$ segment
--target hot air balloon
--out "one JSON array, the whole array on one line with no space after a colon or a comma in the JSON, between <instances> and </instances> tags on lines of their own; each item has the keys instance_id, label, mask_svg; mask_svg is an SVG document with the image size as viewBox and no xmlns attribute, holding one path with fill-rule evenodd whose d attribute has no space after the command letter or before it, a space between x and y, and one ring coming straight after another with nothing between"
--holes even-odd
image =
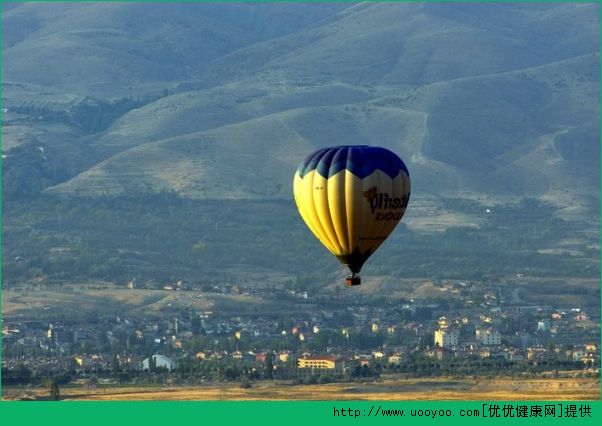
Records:
<instances>
[{"instance_id":1,"label":"hot air balloon","mask_svg":"<svg viewBox=\"0 0 602 426\"><path fill-rule=\"evenodd\" d=\"M351 270L352 275L346 278L347 285L358 285L362 282L359 273L364 263L387 238L404 215L410 196L410 180L408 171L403 161L394 153L384 148L369 146L337 146L317 150L306 157L300 164L294 176L293 187L295 201L300 214L308 227L327 249Z\"/></svg>"}]
</instances>

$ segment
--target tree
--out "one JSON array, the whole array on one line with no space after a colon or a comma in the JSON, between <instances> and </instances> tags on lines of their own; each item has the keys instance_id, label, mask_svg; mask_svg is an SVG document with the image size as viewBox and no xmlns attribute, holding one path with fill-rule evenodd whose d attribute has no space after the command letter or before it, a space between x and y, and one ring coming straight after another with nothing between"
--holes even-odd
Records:
<instances>
[{"instance_id":1,"label":"tree","mask_svg":"<svg viewBox=\"0 0 602 426\"><path fill-rule=\"evenodd\" d=\"M16 380L20 383L29 383L32 377L32 371L22 363L20 364L19 364L14 374Z\"/></svg>"},{"instance_id":2,"label":"tree","mask_svg":"<svg viewBox=\"0 0 602 426\"><path fill-rule=\"evenodd\" d=\"M120 372L117 376L118 380L120 384L124 384L128 383L131 379L131 375L130 372Z\"/></svg>"},{"instance_id":3,"label":"tree","mask_svg":"<svg viewBox=\"0 0 602 426\"><path fill-rule=\"evenodd\" d=\"M252 385L248 377L243 375L244 376L241 376L240 384L240 388L244 389L248 389L252 388Z\"/></svg>"},{"instance_id":4,"label":"tree","mask_svg":"<svg viewBox=\"0 0 602 426\"><path fill-rule=\"evenodd\" d=\"M52 378L48 378L44 382L49 391L49 399L52 400L59 400L60 396L60 392L58 383L56 379Z\"/></svg>"},{"instance_id":5,"label":"tree","mask_svg":"<svg viewBox=\"0 0 602 426\"><path fill-rule=\"evenodd\" d=\"M119 360L117 354L114 354L111 365L111 368L114 375L121 371Z\"/></svg>"},{"instance_id":6,"label":"tree","mask_svg":"<svg viewBox=\"0 0 602 426\"><path fill-rule=\"evenodd\" d=\"M191 320L191 331L194 336L198 336L200 334L201 330L201 319L198 317L196 317Z\"/></svg>"},{"instance_id":7,"label":"tree","mask_svg":"<svg viewBox=\"0 0 602 426\"><path fill-rule=\"evenodd\" d=\"M274 368L273 363L272 356L271 352L268 351L266 354L265 363L265 375L266 379L273 379L273 370Z\"/></svg>"}]
</instances>

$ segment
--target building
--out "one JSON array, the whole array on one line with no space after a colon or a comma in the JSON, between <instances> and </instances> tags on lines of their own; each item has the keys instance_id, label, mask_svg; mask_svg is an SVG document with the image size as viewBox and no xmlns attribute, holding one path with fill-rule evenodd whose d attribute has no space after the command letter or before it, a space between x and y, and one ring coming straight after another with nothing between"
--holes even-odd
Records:
<instances>
[{"instance_id":1,"label":"building","mask_svg":"<svg viewBox=\"0 0 602 426\"><path fill-rule=\"evenodd\" d=\"M574 362L575 361L580 361L586 356L586 352L582 349L575 349L577 350L573 350L572 357Z\"/></svg>"},{"instance_id":2,"label":"building","mask_svg":"<svg viewBox=\"0 0 602 426\"><path fill-rule=\"evenodd\" d=\"M163 355L153 355L152 358L154 366L153 368L158 368L162 367L166 368L170 372L174 370L176 366L174 362L169 358ZM149 371L151 368L149 358L147 358L142 361L142 371Z\"/></svg>"},{"instance_id":3,"label":"building","mask_svg":"<svg viewBox=\"0 0 602 426\"><path fill-rule=\"evenodd\" d=\"M515 351L509 351L508 354L508 360L511 361L515 362L522 361L524 360L524 356L522 353Z\"/></svg>"},{"instance_id":4,"label":"building","mask_svg":"<svg viewBox=\"0 0 602 426\"><path fill-rule=\"evenodd\" d=\"M501 345L501 335L498 331L491 328L487 328L485 329L477 329L475 333L477 341L484 345L488 346L493 345Z\"/></svg>"},{"instance_id":5,"label":"building","mask_svg":"<svg viewBox=\"0 0 602 426\"><path fill-rule=\"evenodd\" d=\"M391 364L399 364L402 362L402 358L400 354L394 354L388 357L388 363Z\"/></svg>"},{"instance_id":6,"label":"building","mask_svg":"<svg viewBox=\"0 0 602 426\"><path fill-rule=\"evenodd\" d=\"M449 356L449 351L448 351L442 347L438 346L433 347L435 348L428 349L425 351L425 355L430 358L435 358L433 359L441 360L447 356L448 354Z\"/></svg>"},{"instance_id":7,"label":"building","mask_svg":"<svg viewBox=\"0 0 602 426\"><path fill-rule=\"evenodd\" d=\"M539 320L537 324L537 331L542 331L544 332L549 331L550 327L550 320L548 319L541 319L543 320Z\"/></svg>"},{"instance_id":8,"label":"building","mask_svg":"<svg viewBox=\"0 0 602 426\"><path fill-rule=\"evenodd\" d=\"M531 347L527 348L527 359L530 360L536 360L543 359L545 355L545 350L543 347L537 346L535 347Z\"/></svg>"},{"instance_id":9,"label":"building","mask_svg":"<svg viewBox=\"0 0 602 426\"><path fill-rule=\"evenodd\" d=\"M277 353L277 357L279 361L285 363L289 361L290 357L290 353L285 351L284 351Z\"/></svg>"},{"instance_id":10,"label":"building","mask_svg":"<svg viewBox=\"0 0 602 426\"><path fill-rule=\"evenodd\" d=\"M333 356L309 356L311 357L298 358L297 364L299 369L326 370L332 370L341 371L343 368L343 363L341 359L337 357Z\"/></svg>"},{"instance_id":11,"label":"building","mask_svg":"<svg viewBox=\"0 0 602 426\"><path fill-rule=\"evenodd\" d=\"M364 366L369 367L372 363L372 357L369 355L358 355L360 356L355 356L354 359L357 360L358 364L362 367Z\"/></svg>"},{"instance_id":12,"label":"building","mask_svg":"<svg viewBox=\"0 0 602 426\"><path fill-rule=\"evenodd\" d=\"M458 344L459 334L457 330L444 329L440 329L435 331L434 341L436 346L437 345L442 348L455 348Z\"/></svg>"}]
</instances>

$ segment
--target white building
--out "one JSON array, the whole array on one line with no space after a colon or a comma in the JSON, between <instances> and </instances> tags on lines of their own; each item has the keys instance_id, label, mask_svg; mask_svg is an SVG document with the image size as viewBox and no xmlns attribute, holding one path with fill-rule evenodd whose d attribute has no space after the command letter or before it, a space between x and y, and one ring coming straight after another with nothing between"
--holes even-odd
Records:
<instances>
[{"instance_id":1,"label":"white building","mask_svg":"<svg viewBox=\"0 0 602 426\"><path fill-rule=\"evenodd\" d=\"M537 331L548 331L550 328L550 320L548 319L541 319L543 320L539 320L537 326Z\"/></svg>"},{"instance_id":2,"label":"white building","mask_svg":"<svg viewBox=\"0 0 602 426\"><path fill-rule=\"evenodd\" d=\"M573 351L572 355L573 361L580 361L584 358L586 354L584 350L580 349L577 349Z\"/></svg>"},{"instance_id":3,"label":"white building","mask_svg":"<svg viewBox=\"0 0 602 426\"><path fill-rule=\"evenodd\" d=\"M434 338L435 344L442 348L455 348L458 344L459 335L458 331L454 330L444 329L435 330L435 334Z\"/></svg>"},{"instance_id":4,"label":"white building","mask_svg":"<svg viewBox=\"0 0 602 426\"><path fill-rule=\"evenodd\" d=\"M174 370L176 366L174 362L169 358L163 355L153 355L152 357L155 368L164 367L170 372ZM150 368L149 362L149 358L147 358L142 361L142 371L148 371Z\"/></svg>"},{"instance_id":5,"label":"white building","mask_svg":"<svg viewBox=\"0 0 602 426\"><path fill-rule=\"evenodd\" d=\"M484 345L501 345L501 334L496 330L489 328L485 329L476 329L476 339Z\"/></svg>"}]
</instances>

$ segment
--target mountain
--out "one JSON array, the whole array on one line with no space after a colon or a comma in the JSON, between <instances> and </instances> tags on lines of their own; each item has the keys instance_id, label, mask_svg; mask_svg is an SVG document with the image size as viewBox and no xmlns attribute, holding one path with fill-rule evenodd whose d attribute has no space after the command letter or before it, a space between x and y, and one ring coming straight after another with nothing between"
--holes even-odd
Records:
<instances>
[{"instance_id":1,"label":"mountain","mask_svg":"<svg viewBox=\"0 0 602 426\"><path fill-rule=\"evenodd\" d=\"M377 3L197 3L102 3L22 3L3 6L3 143L5 177L17 182L28 179L27 167L50 170L31 187L53 194L98 196L175 190L185 197L219 199L262 199L291 198L290 181L297 164L312 150L326 145L363 143L386 146L402 155L412 176L414 195L509 200L532 197L553 203L563 213L590 216L598 211L600 140L599 115L599 5L592 3L509 4Z\"/></svg>"},{"instance_id":2,"label":"mountain","mask_svg":"<svg viewBox=\"0 0 602 426\"><path fill-rule=\"evenodd\" d=\"M3 10L3 63L4 81L16 81L60 88L67 92L74 92L101 97L126 95L154 88L161 88L175 80L185 79L191 71L204 67L208 62L249 45L311 27L319 20L325 20L345 6L333 4L288 4L284 5L212 3L168 4L112 3L99 2L48 4L24 3Z\"/></svg>"},{"instance_id":3,"label":"mountain","mask_svg":"<svg viewBox=\"0 0 602 426\"><path fill-rule=\"evenodd\" d=\"M573 292L581 302L594 296L599 279L600 109L600 9L597 3L439 3L435 2L339 3L252 3L4 2L2 6L2 76L3 286L102 281L125 284L134 278L155 288L180 280L206 284L229 282L257 285L283 285L317 292L340 281L345 271L306 230L292 202L292 177L301 159L317 148L340 144L367 144L387 147L404 158L412 178L412 198L403 222L365 267L366 291L383 296L390 289L449 279L501 282L543 282L526 290L551 297ZM562 291L549 284L551 279L563 281Z\"/></svg>"}]
</instances>

